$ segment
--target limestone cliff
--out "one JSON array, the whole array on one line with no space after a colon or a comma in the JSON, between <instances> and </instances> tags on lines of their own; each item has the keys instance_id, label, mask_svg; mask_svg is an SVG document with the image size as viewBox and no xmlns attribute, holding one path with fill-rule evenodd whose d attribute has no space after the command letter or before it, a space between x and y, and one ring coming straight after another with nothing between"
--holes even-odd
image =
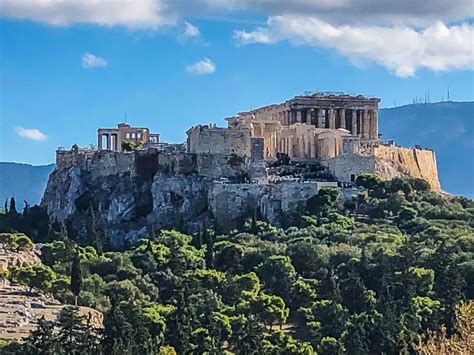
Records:
<instances>
[{"instance_id":1,"label":"limestone cliff","mask_svg":"<svg viewBox=\"0 0 474 355\"><path fill-rule=\"evenodd\" d=\"M91 237L90 227L94 222L106 236L111 243L118 246L128 241L133 242L142 237L147 236L151 229L186 227L189 232L201 229L199 225L204 223L208 218L207 200L208 180L195 174L177 174L160 171L150 177L138 176L129 172L97 176L92 175L80 167L76 166L68 168L56 169L51 175L42 202L50 217L60 222L67 221L71 228L79 239L86 240Z\"/></svg>"},{"instance_id":2,"label":"limestone cliff","mask_svg":"<svg viewBox=\"0 0 474 355\"><path fill-rule=\"evenodd\" d=\"M276 225L282 225L301 212L307 199L316 194L319 188L326 185L337 186L336 182L305 181L297 179L275 183L268 182L249 183L249 165L247 159L232 155L177 153L171 154L148 151L138 151L130 153L122 153L99 151L85 153L70 151L58 155L57 167L50 176L42 202L52 220L65 222L78 240L91 242L94 234L93 228L101 230L112 245L120 246L147 236L154 230L165 229L179 229L189 233L200 231L205 227L215 226L224 232L234 228L245 219L257 212L260 217Z\"/></svg>"},{"instance_id":3,"label":"limestone cliff","mask_svg":"<svg viewBox=\"0 0 474 355\"><path fill-rule=\"evenodd\" d=\"M436 159L434 151L428 149L399 147L392 145L380 145L374 148L373 153L375 160L375 173L386 179L391 179L395 177L404 177L408 176L417 178L421 178L429 182L433 190L440 192L441 188L438 177Z\"/></svg>"}]
</instances>

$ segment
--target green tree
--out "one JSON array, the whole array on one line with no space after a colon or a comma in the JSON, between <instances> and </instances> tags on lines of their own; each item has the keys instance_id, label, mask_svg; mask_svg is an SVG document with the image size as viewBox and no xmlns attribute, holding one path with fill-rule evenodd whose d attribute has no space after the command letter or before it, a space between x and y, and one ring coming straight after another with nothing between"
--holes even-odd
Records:
<instances>
[{"instance_id":1,"label":"green tree","mask_svg":"<svg viewBox=\"0 0 474 355\"><path fill-rule=\"evenodd\" d=\"M26 235L23 234L19 234L15 236L15 242L17 249L17 251L23 250L24 251L28 251L33 249L34 245L32 242Z\"/></svg>"},{"instance_id":2,"label":"green tree","mask_svg":"<svg viewBox=\"0 0 474 355\"><path fill-rule=\"evenodd\" d=\"M72 294L73 292L74 298L74 303L77 308L77 302L79 294L81 290L82 282L82 274L80 257L78 252L76 251L71 267L70 277L71 279L71 284L70 282L71 290Z\"/></svg>"},{"instance_id":3,"label":"green tree","mask_svg":"<svg viewBox=\"0 0 474 355\"><path fill-rule=\"evenodd\" d=\"M257 268L257 273L264 286L264 289L271 293L279 296L288 302L291 298L291 290L297 278L297 274L293 265L292 265L290 257L275 255L269 258L261 265Z\"/></svg>"},{"instance_id":4,"label":"green tree","mask_svg":"<svg viewBox=\"0 0 474 355\"><path fill-rule=\"evenodd\" d=\"M12 196L10 200L10 204L9 213L12 214L16 214L18 213L16 209L16 204L14 196L13 198Z\"/></svg>"}]
</instances>

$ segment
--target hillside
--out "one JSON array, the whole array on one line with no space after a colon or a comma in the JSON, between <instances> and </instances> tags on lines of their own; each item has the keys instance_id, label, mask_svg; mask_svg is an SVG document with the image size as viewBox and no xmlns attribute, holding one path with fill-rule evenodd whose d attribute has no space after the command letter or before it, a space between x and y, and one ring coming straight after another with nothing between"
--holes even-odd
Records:
<instances>
[{"instance_id":1,"label":"hillside","mask_svg":"<svg viewBox=\"0 0 474 355\"><path fill-rule=\"evenodd\" d=\"M72 304L77 293L78 304L87 310L96 309L99 325L103 313L103 333L88 324L88 319L63 310L54 325L58 331L53 331L41 320L38 330L22 343L0 343L0 354L234 354L238 355L283 354L472 354L472 330L465 326L473 318L474 302L474 201L456 197L444 197L427 190L427 185L413 179L382 182L377 176L367 175L359 180L353 191L358 197L344 202L338 190L324 187L308 201L298 220L287 228L279 228L251 217L228 234L208 228L191 236L175 230L151 230L139 241L115 250L96 222L81 221L92 237L82 241L63 224L54 223L45 239L34 226L47 224L30 209L21 214L0 215L0 241L10 251L29 246L24 235L1 233L15 228L21 232L31 230L32 241L37 243L36 234L41 237L41 263L33 267L11 267L0 272L0 277L15 285L24 285L22 290L0 287L0 339L19 339L9 334L12 322L20 335L32 330L21 325L56 310L59 305L41 299L30 302L21 297L30 290L54 297L62 304ZM436 330L442 323L449 339L430 339L427 344L419 344L429 330ZM433 347L439 349L441 340L447 351L424 351ZM174 228L181 228L178 220Z\"/></svg>"},{"instance_id":2,"label":"hillside","mask_svg":"<svg viewBox=\"0 0 474 355\"><path fill-rule=\"evenodd\" d=\"M5 199L14 196L17 202L18 208L23 208L23 201L28 201L31 205L39 203L46 185L48 177L51 172L54 168L54 164L39 166L35 166L27 164L0 162L0 199L2 208Z\"/></svg>"},{"instance_id":3,"label":"hillside","mask_svg":"<svg viewBox=\"0 0 474 355\"><path fill-rule=\"evenodd\" d=\"M382 140L394 139L397 144L412 146L416 144L434 149L437 157L440 182L443 189L450 193L472 197L474 196L474 144L474 102L441 102L437 103L407 105L399 107L379 110L379 130L382 134Z\"/></svg>"}]
</instances>

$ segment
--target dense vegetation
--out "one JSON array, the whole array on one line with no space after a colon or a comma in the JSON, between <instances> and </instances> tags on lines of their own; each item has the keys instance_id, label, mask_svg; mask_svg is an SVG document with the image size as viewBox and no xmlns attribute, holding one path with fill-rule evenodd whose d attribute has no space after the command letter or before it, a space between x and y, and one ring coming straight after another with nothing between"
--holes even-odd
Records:
<instances>
[{"instance_id":1,"label":"dense vegetation","mask_svg":"<svg viewBox=\"0 0 474 355\"><path fill-rule=\"evenodd\" d=\"M359 192L353 199L343 203L336 189L323 189L307 203L307 210L295 227L280 229L254 219L247 222L239 229L223 236L209 228L191 237L176 231L160 231L125 250L112 252L96 237L91 237L91 245L77 245L64 225L54 223L47 228L36 217L31 223L28 210L21 214L10 212L0 218L0 244L7 248L18 248L18 239L24 236L11 234L11 229L32 233L33 241L47 242L41 248L42 265L26 268L16 267L1 272L0 276L50 294L66 303L90 306L104 312L104 329L94 329L72 308L63 312L55 324L43 321L24 343L4 345L3 352L18 354L183 354L187 353L200 354L387 354L421 352L438 341L437 334L428 332L444 325L444 339L455 336L456 317L472 316L472 306L462 305L462 301L474 297L474 201L459 197L443 197L431 191L425 181L416 179L384 182L371 174L358 177ZM21 248L30 248L29 244L20 240ZM469 310L455 314L458 306Z\"/></svg>"}]
</instances>

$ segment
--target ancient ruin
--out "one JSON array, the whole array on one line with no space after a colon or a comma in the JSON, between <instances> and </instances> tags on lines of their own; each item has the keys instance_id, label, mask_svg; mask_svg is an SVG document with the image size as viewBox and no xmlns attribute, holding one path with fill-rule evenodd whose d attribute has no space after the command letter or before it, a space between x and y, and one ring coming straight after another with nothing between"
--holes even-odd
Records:
<instances>
[{"instance_id":1,"label":"ancient ruin","mask_svg":"<svg viewBox=\"0 0 474 355\"><path fill-rule=\"evenodd\" d=\"M168 144L159 142L159 135L150 133L147 128L136 128L120 123L117 129L98 129L98 150L75 147L70 150L57 150L56 169L51 175L42 202L51 217L59 221L68 220L79 235L86 232L87 221L93 216L101 223L109 238L118 244L147 234L149 229L178 228L191 232L213 224L218 229L229 230L254 213L275 225L284 225L304 209L307 199L315 195L322 186L338 187L345 198L350 198L356 190L354 183L359 174L374 173L385 179L396 177L414 177L426 179L434 190L440 191L434 151L422 147L408 148L380 141L378 130L378 99L343 94L314 93L295 97L283 103L259 108L227 118L227 127L218 127L214 124L194 126L188 130L186 144ZM124 151L121 146L123 141L142 142L130 151Z\"/></svg>"},{"instance_id":2,"label":"ancient ruin","mask_svg":"<svg viewBox=\"0 0 474 355\"><path fill-rule=\"evenodd\" d=\"M150 133L148 128L131 127L131 126L125 123L121 123L115 128L98 128L98 150L109 150L123 152L123 142L131 142L135 144L145 145L148 144L159 144L159 134Z\"/></svg>"}]
</instances>

